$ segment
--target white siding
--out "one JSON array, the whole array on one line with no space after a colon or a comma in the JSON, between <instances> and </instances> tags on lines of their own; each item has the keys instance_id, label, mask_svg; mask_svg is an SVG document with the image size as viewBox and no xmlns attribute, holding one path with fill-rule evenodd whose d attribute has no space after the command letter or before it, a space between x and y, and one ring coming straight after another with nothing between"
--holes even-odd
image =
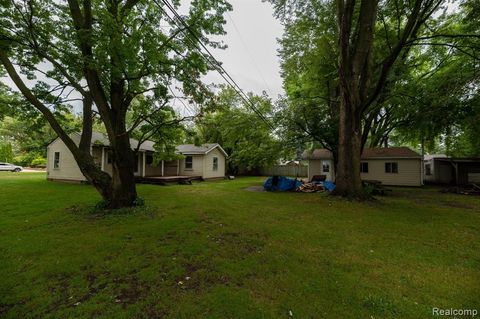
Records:
<instances>
[{"instance_id":1,"label":"white siding","mask_svg":"<svg viewBox=\"0 0 480 319\"><path fill-rule=\"evenodd\" d=\"M371 159L367 160L362 160L362 162L368 162L368 173L361 173L362 180L377 180L386 185L397 186L421 186L421 165L422 161L419 159ZM308 175L309 180L315 175L326 175L328 181L334 181L335 175L333 161L329 159L327 160L309 160ZM398 173L385 173L385 162L394 162L398 163ZM330 172L323 172L322 167L322 162L330 162Z\"/></svg>"},{"instance_id":2,"label":"white siding","mask_svg":"<svg viewBox=\"0 0 480 319\"><path fill-rule=\"evenodd\" d=\"M186 169L185 166L185 158L181 160L180 161L180 174L178 175L185 176L202 176L203 178L204 160L204 155L185 155L187 156L191 156L193 157L192 168L190 169Z\"/></svg>"},{"instance_id":3,"label":"white siding","mask_svg":"<svg viewBox=\"0 0 480 319\"><path fill-rule=\"evenodd\" d=\"M224 154L217 148L214 149L204 156L204 165L203 178L207 179L210 178L220 178L225 176L225 162L226 162ZM218 158L218 168L215 172L213 169L213 160L214 156Z\"/></svg>"},{"instance_id":4,"label":"white siding","mask_svg":"<svg viewBox=\"0 0 480 319\"><path fill-rule=\"evenodd\" d=\"M368 173L361 173L362 180L376 180L381 181L383 185L400 186L421 186L421 159L370 159L368 160L362 160L362 162L368 162ZM385 163L394 162L398 163L398 173L385 173Z\"/></svg>"},{"instance_id":5,"label":"white siding","mask_svg":"<svg viewBox=\"0 0 480 319\"><path fill-rule=\"evenodd\" d=\"M81 172L73 156L73 155L60 138L58 138L47 147L47 178L54 180L65 180L82 181L86 181L86 179ZM59 167L54 169L54 157L55 152L59 152L60 156ZM79 141L79 137L73 136L72 138L78 146Z\"/></svg>"},{"instance_id":6,"label":"white siding","mask_svg":"<svg viewBox=\"0 0 480 319\"><path fill-rule=\"evenodd\" d=\"M318 160L316 159L314 160L309 160L308 173L308 178L310 181L312 177L316 175L326 175L326 180L329 181L334 181L335 176L333 160L329 159ZM325 163L329 165L329 172L324 172L323 169L323 164Z\"/></svg>"}]
</instances>

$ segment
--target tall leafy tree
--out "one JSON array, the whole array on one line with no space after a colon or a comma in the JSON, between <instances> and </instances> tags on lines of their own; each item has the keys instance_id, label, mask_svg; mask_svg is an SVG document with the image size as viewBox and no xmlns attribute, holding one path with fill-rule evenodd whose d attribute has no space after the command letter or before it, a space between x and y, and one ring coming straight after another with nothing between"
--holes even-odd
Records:
<instances>
[{"instance_id":1,"label":"tall leafy tree","mask_svg":"<svg viewBox=\"0 0 480 319\"><path fill-rule=\"evenodd\" d=\"M335 157L337 153L338 127L338 88L336 39L338 34L335 25L334 7L332 3L319 2L312 2L303 10L294 14L295 19L284 19L285 31L280 43L281 47L279 51L286 97L278 102L278 113L276 117L285 141L289 141L296 146L319 145L332 151Z\"/></svg>"},{"instance_id":2,"label":"tall leafy tree","mask_svg":"<svg viewBox=\"0 0 480 319\"><path fill-rule=\"evenodd\" d=\"M283 157L292 156L292 150L270 131L271 129L245 101L241 99L233 89L224 86L215 99L214 103L196 123L197 137L197 143L218 143L225 149L229 156L229 170L232 174L236 174L241 170L253 171L262 167L274 164ZM250 101L254 104L255 108L267 118L272 118L274 109L272 102L268 97L249 94Z\"/></svg>"},{"instance_id":3,"label":"tall leafy tree","mask_svg":"<svg viewBox=\"0 0 480 319\"><path fill-rule=\"evenodd\" d=\"M137 196L134 179L134 155L130 147L127 115L135 100L141 96L149 100L150 112L143 112L142 116L155 113L171 99L168 88L174 83L178 83L184 95L197 102L204 102L206 91L199 78L212 67L194 46L190 32L208 44L219 47L220 43L209 41L207 35L223 35L223 13L232 7L224 0L205 1L197 0L192 1L184 18L188 28L179 23L175 24L167 15L165 1L145 0L70 0L63 2L52 0L4 0L0 9L0 61L8 75L31 106L40 111L56 133L71 151L83 174L96 188L111 209L134 205ZM99 169L89 152L94 112L99 114L111 144L112 151L113 169L111 176ZM80 143L76 145L53 112L64 105L80 106L83 117L82 133ZM173 1L176 8L180 6L179 1Z\"/></svg>"},{"instance_id":4,"label":"tall leafy tree","mask_svg":"<svg viewBox=\"0 0 480 319\"><path fill-rule=\"evenodd\" d=\"M359 169L360 155L364 146L369 142L373 147L386 142L388 134L407 118L401 101L392 99L397 93L396 85L408 80L409 72L415 70L415 58L429 47L436 46L446 46L470 54L476 49L469 44L456 43L457 38L470 39L476 35L466 34L462 31L448 29L449 21L447 11L432 19L433 14L439 11L445 1L437 0L393 1L364 1L342 0L320 2L307 0L273 0L277 14L287 26L309 19L318 23L310 23L309 35L315 35L319 31L326 36L329 32L334 37L336 61L336 81L338 90L338 144L337 186L336 192L341 195L357 197L363 194ZM313 12L319 12L317 8L322 5L336 7L334 17L335 27L329 19L311 19ZM305 39L308 47L315 47L315 36L311 40ZM299 57L305 61L304 49L300 46ZM311 63L312 72L316 72L315 64ZM304 69L299 69L299 75L304 76ZM322 43L329 43L324 38Z\"/></svg>"}]
</instances>

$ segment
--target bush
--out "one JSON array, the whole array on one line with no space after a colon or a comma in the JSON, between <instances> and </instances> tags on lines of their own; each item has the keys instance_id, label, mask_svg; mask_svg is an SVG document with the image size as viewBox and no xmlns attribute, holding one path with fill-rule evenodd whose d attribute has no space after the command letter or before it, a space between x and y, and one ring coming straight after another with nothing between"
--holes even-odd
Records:
<instances>
[{"instance_id":1,"label":"bush","mask_svg":"<svg viewBox=\"0 0 480 319\"><path fill-rule=\"evenodd\" d=\"M31 161L30 166L35 167L46 167L47 162L46 158L40 156L35 158Z\"/></svg>"},{"instance_id":2,"label":"bush","mask_svg":"<svg viewBox=\"0 0 480 319\"><path fill-rule=\"evenodd\" d=\"M13 160L13 154L12 145L9 143L1 143L0 141L0 161L8 162L12 162Z\"/></svg>"},{"instance_id":3,"label":"bush","mask_svg":"<svg viewBox=\"0 0 480 319\"><path fill-rule=\"evenodd\" d=\"M36 161L39 162L38 166L42 166L42 165L46 166L46 160L41 154L34 152L29 152L31 153L27 153L20 155L16 156L13 161L15 165L26 166L31 166L31 165L35 166L34 162Z\"/></svg>"}]
</instances>

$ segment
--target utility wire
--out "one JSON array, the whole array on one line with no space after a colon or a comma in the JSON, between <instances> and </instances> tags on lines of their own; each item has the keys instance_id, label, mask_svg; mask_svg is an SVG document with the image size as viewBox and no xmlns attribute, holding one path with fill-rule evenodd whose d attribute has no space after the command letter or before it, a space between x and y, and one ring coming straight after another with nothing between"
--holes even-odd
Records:
<instances>
[{"instance_id":1,"label":"utility wire","mask_svg":"<svg viewBox=\"0 0 480 319\"><path fill-rule=\"evenodd\" d=\"M238 35L238 37L249 57L253 65L262 79L267 89L271 92L271 90L261 71L260 67L259 67L254 58L253 55L246 44L238 28L231 15L227 12L226 13L227 17L228 17L232 24L235 30Z\"/></svg>"},{"instance_id":2,"label":"utility wire","mask_svg":"<svg viewBox=\"0 0 480 319\"><path fill-rule=\"evenodd\" d=\"M190 33L193 38L207 53L214 62L210 61L204 55L201 49L192 41L192 43L196 49L200 52L202 56L222 77L235 91L241 98L257 115L263 121L273 130L275 130L275 128L269 120L256 108L254 104L237 83L228 73L201 40L190 27L183 19L169 2L165 0L161 0L174 15L177 20L181 23L180 27L175 21L175 19L171 18L165 10L155 1L159 7L174 24L181 28L182 26Z\"/></svg>"}]
</instances>

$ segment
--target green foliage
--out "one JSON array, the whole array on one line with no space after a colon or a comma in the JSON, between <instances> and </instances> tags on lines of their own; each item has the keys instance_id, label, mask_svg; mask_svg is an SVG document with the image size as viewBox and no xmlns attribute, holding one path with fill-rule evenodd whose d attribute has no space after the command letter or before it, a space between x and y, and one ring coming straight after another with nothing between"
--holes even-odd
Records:
<instances>
[{"instance_id":1,"label":"green foliage","mask_svg":"<svg viewBox=\"0 0 480 319\"><path fill-rule=\"evenodd\" d=\"M336 43L337 31L335 17L335 6L333 2L298 1L290 9L294 11L288 13L291 19L284 19L285 31L280 42L281 46L280 53L282 73L286 94L286 98L277 103L278 109L276 120L284 141L299 149L304 149L305 145L312 142L316 145L335 151L337 147L338 129L337 65L338 55ZM285 10L281 1L271 1L278 5L277 10ZM283 12L276 12L282 16L287 13Z\"/></svg>"},{"instance_id":2,"label":"green foliage","mask_svg":"<svg viewBox=\"0 0 480 319\"><path fill-rule=\"evenodd\" d=\"M419 146L422 140L428 150L442 150L454 154L480 154L475 136L478 125L473 124L478 118L478 110L474 108L479 86L477 51L480 47L480 11L476 0L459 1L459 8L447 10L446 1L441 2L436 15L428 20L428 28L422 27L416 31L417 38L406 45L386 79L385 88L377 99L366 111L363 119L364 141L367 147L376 147L388 142L395 144ZM286 98L280 104L278 118L282 131L290 140L312 142L335 151L337 138L338 102L337 81L338 67L336 5L335 1L321 1L303 0L297 1L271 0L277 16L285 26L280 53ZM379 1L375 33L372 82L376 81L379 77L383 59L391 53L401 34L400 30L404 28L412 3L407 1ZM354 15L360 14L356 9Z\"/></svg>"},{"instance_id":3,"label":"green foliage","mask_svg":"<svg viewBox=\"0 0 480 319\"><path fill-rule=\"evenodd\" d=\"M22 165L30 165L33 159L37 157L45 158L47 145L55 139L57 135L43 117L36 114L18 114L13 117L7 116L0 120L0 141L11 141L13 147L14 155L16 162ZM80 119L67 111L59 111L57 115L62 124L69 133L78 131L81 124Z\"/></svg>"},{"instance_id":4,"label":"green foliage","mask_svg":"<svg viewBox=\"0 0 480 319\"><path fill-rule=\"evenodd\" d=\"M43 155L40 153L32 152L28 152L30 153L23 153L19 155L15 156L13 162L18 165L23 166L30 166L35 159L39 158L43 158Z\"/></svg>"},{"instance_id":5,"label":"green foliage","mask_svg":"<svg viewBox=\"0 0 480 319\"><path fill-rule=\"evenodd\" d=\"M45 157L36 157L31 161L30 166L35 167L45 167L47 165L47 161Z\"/></svg>"},{"instance_id":6,"label":"green foliage","mask_svg":"<svg viewBox=\"0 0 480 319\"><path fill-rule=\"evenodd\" d=\"M156 103L150 99L139 98L132 102L133 106L128 116L128 121L134 129L131 134L132 137L142 142L148 140L155 142L155 148L154 163L159 163L163 160L167 161L182 158L176 152L176 146L185 142L188 132L184 124L185 121L192 118L183 118L179 116L171 106L165 103L157 107L153 107L149 104Z\"/></svg>"},{"instance_id":7,"label":"green foliage","mask_svg":"<svg viewBox=\"0 0 480 319\"><path fill-rule=\"evenodd\" d=\"M292 157L292 150L273 134L270 129L249 106L245 105L242 99L236 94L234 90L228 87L223 87L219 93L215 104L210 112L205 113L203 117L197 121L198 142L205 143L218 143L225 149L229 156L229 161L230 171L236 174L241 169L251 170L276 163L279 159ZM271 100L265 96L255 96L250 94L250 99L258 110L268 118L272 116L273 108Z\"/></svg>"},{"instance_id":8,"label":"green foliage","mask_svg":"<svg viewBox=\"0 0 480 319\"><path fill-rule=\"evenodd\" d=\"M11 143L0 143L0 161L5 162L9 162L9 163L13 162L13 158L14 156L12 147Z\"/></svg>"},{"instance_id":9,"label":"green foliage","mask_svg":"<svg viewBox=\"0 0 480 319\"><path fill-rule=\"evenodd\" d=\"M86 161L80 165L82 172L96 187L103 196L110 197L115 193L131 194L124 202L130 204L135 200L134 161L128 140L130 136L150 138L157 141L162 155L173 153L171 145L180 133L179 120L173 113L172 106L176 94L189 98L192 102L200 104L209 100L212 95L207 86L202 83L202 77L216 68L203 54L194 39L200 38L203 44L216 48L223 47L222 43L210 38L224 34L224 13L233 7L224 0L205 1L195 0L181 5L179 1L173 1L173 8L183 11L182 23L171 19L173 9L164 2L143 0L113 1L96 0L82 1L33 0L26 4L19 0L11 0L0 6L0 57L5 69L30 104L31 109L40 111L68 147L77 161ZM90 132L94 123L99 117L108 135L113 156L113 172L110 176L94 165L94 159L85 147L90 141L82 140L78 148L68 136L68 129L62 116L82 104L82 132ZM23 83L24 77L33 82L33 86ZM130 119L131 127L127 127L129 114L134 117ZM13 65L19 65L19 75ZM124 170L120 175L117 169Z\"/></svg>"},{"instance_id":10,"label":"green foliage","mask_svg":"<svg viewBox=\"0 0 480 319\"><path fill-rule=\"evenodd\" d=\"M91 2L94 22L91 33L78 35L72 19L69 3L50 0L33 1L29 7L12 0L0 9L2 29L3 48L8 50L12 59L22 65L21 72L36 83L33 92L39 99L55 111L73 105L69 91L87 95L76 85L85 81L84 65L87 65L99 75L101 82L99 87L94 88L90 85L89 89L101 90L107 95L123 94L129 110L135 98L150 100L147 104L151 111L156 105L170 100L169 88L174 84L186 96L199 103L209 98L208 89L200 81L201 76L207 73L212 67L201 55L192 43L192 37L183 27L179 27L167 17L168 9L161 2L139 1L124 3L117 2L113 3L99 0ZM193 1L187 6L184 18L190 29L205 43L213 47L223 47L221 42L212 40L207 36L224 34L223 28L224 20L222 15L232 7L224 0L213 1ZM90 36L94 55L89 57L82 51L80 41ZM111 90L111 82L122 82L125 87L123 92ZM42 63L52 64L52 69L44 74L49 79L44 81L40 75L43 71ZM179 8L181 3L174 1L175 8ZM24 18L31 15L31 21Z\"/></svg>"}]
</instances>

